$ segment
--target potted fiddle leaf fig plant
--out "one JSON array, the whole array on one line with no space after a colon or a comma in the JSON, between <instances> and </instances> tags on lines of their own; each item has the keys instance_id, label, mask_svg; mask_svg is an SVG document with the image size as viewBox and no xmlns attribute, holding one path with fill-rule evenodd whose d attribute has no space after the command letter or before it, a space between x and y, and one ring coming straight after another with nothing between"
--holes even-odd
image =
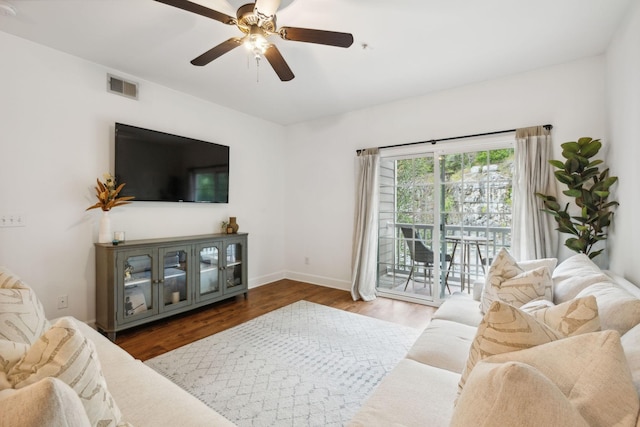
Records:
<instances>
[{"instance_id":1,"label":"potted fiddle leaf fig plant","mask_svg":"<svg viewBox=\"0 0 640 427\"><path fill-rule=\"evenodd\" d=\"M557 231L573 235L565 240L565 246L576 252L587 254L591 260L599 255L604 249L594 250L594 245L607 239L606 229L611 223L613 215L612 209L620 204L616 201L608 201L611 186L617 182L618 178L614 176L609 176L609 167L601 172L598 166L604 161L591 159L599 152L602 145L599 139L593 139L589 137L582 137L577 142L573 141L562 144L562 155L566 161L550 160L549 163L557 169L554 173L557 180L568 187L562 192L567 196L574 198L575 203L580 210L577 215L570 215L569 210L569 202L562 208L555 197L539 193L535 194L545 202L543 211L553 216L558 225Z\"/></svg>"}]
</instances>

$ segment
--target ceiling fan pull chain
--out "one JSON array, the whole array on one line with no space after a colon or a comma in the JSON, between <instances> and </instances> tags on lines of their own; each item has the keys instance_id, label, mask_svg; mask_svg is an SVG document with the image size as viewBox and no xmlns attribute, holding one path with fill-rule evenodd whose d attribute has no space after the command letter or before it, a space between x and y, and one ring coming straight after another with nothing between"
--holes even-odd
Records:
<instances>
[{"instance_id":1,"label":"ceiling fan pull chain","mask_svg":"<svg viewBox=\"0 0 640 427\"><path fill-rule=\"evenodd\" d=\"M256 62L256 82L259 83L259 68L260 56L256 54L255 56Z\"/></svg>"}]
</instances>

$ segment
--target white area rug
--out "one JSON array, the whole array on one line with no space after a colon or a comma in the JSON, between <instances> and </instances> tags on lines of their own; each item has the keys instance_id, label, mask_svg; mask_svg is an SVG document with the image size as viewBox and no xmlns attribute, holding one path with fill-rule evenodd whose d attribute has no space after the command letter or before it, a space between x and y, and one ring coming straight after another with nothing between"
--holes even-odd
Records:
<instances>
[{"instance_id":1,"label":"white area rug","mask_svg":"<svg viewBox=\"0 0 640 427\"><path fill-rule=\"evenodd\" d=\"M188 391L234 423L241 426L341 426L350 420L376 385L404 356L419 334L419 330L305 301L299 301L222 332L187 345L147 361L145 363Z\"/></svg>"}]
</instances>

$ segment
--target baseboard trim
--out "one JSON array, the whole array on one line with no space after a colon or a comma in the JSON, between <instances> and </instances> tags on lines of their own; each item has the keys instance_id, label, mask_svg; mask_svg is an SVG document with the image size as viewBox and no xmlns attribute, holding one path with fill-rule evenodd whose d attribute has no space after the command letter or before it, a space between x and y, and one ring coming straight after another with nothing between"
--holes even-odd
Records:
<instances>
[{"instance_id":1,"label":"baseboard trim","mask_svg":"<svg viewBox=\"0 0 640 427\"><path fill-rule=\"evenodd\" d=\"M248 288L250 289L259 287L273 282L287 278L285 271L277 272L262 276L249 279Z\"/></svg>"},{"instance_id":2,"label":"baseboard trim","mask_svg":"<svg viewBox=\"0 0 640 427\"><path fill-rule=\"evenodd\" d=\"M292 280L309 283L313 284L341 290L350 291L351 287L351 283L347 281L343 280L320 276L290 271L285 271L285 278Z\"/></svg>"},{"instance_id":3,"label":"baseboard trim","mask_svg":"<svg viewBox=\"0 0 640 427\"><path fill-rule=\"evenodd\" d=\"M251 289L281 280L286 279L298 281L307 283L341 290L350 291L351 287L351 283L347 281L328 277L308 274L290 271L281 271L262 276L249 279L249 283L248 288Z\"/></svg>"}]
</instances>

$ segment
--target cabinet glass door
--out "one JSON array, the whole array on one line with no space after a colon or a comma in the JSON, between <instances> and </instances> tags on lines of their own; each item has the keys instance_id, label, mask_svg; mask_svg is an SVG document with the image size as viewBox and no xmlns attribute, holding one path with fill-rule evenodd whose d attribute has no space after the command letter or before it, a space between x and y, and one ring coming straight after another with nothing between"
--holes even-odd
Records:
<instances>
[{"instance_id":1,"label":"cabinet glass door","mask_svg":"<svg viewBox=\"0 0 640 427\"><path fill-rule=\"evenodd\" d=\"M202 245L198 246L198 252L199 256L198 263L198 279L197 284L198 288L196 297L198 301L214 298L221 294L221 274L220 263L221 257L220 252L220 246L210 244L208 245Z\"/></svg>"},{"instance_id":2,"label":"cabinet glass door","mask_svg":"<svg viewBox=\"0 0 640 427\"><path fill-rule=\"evenodd\" d=\"M151 254L147 253L122 253L122 259L119 263L120 268L118 270L119 276L120 290L118 294L121 299L122 308L118 311L123 314L120 316L122 321L127 322L153 315L157 312L154 295L153 258Z\"/></svg>"},{"instance_id":3,"label":"cabinet glass door","mask_svg":"<svg viewBox=\"0 0 640 427\"><path fill-rule=\"evenodd\" d=\"M235 241L234 243L230 243L226 246L225 281L225 288L230 290L244 285L242 272L243 268L243 244Z\"/></svg>"},{"instance_id":4,"label":"cabinet glass door","mask_svg":"<svg viewBox=\"0 0 640 427\"><path fill-rule=\"evenodd\" d=\"M162 263L161 277L160 284L161 306L163 311L173 310L191 303L191 292L189 288L189 252L187 248L164 248L160 250L159 257Z\"/></svg>"}]
</instances>

